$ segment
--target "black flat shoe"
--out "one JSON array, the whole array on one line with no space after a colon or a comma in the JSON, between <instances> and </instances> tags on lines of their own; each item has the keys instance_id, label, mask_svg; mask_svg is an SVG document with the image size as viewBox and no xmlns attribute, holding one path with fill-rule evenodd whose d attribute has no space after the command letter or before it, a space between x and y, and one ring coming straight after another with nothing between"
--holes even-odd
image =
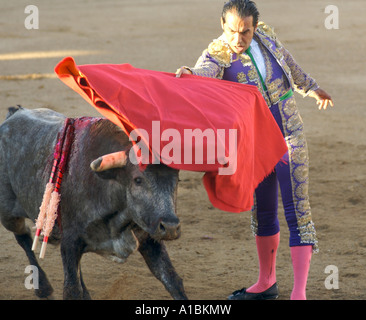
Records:
<instances>
[{"instance_id":1,"label":"black flat shoe","mask_svg":"<svg viewBox=\"0 0 366 320\"><path fill-rule=\"evenodd\" d=\"M244 288L240 290L234 291L228 298L228 300L262 300L277 299L279 294L278 289L277 283L275 283L268 289L262 292L258 293L256 293L246 292L246 288Z\"/></svg>"}]
</instances>

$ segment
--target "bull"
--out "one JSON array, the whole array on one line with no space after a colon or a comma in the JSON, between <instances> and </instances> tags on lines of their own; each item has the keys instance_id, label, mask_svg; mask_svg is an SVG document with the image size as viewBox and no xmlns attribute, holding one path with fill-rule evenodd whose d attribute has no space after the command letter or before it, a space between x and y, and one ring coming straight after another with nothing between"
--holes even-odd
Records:
<instances>
[{"instance_id":1,"label":"bull","mask_svg":"<svg viewBox=\"0 0 366 320\"><path fill-rule=\"evenodd\" d=\"M88 122L81 128L75 128L74 139L69 155L67 171L64 175L60 189L59 220L54 226L49 241L60 246L64 275L63 299L91 299L82 277L80 262L82 255L88 251L110 257L119 262L124 262L131 253L139 251L155 277L162 282L166 289L174 299L187 299L182 280L175 271L164 244L164 240L174 240L180 236L180 222L175 212L176 204L176 195L179 171L160 164L150 164L143 170L137 165L130 162L128 150L132 147L128 137L122 130L107 119ZM53 289L32 250L32 235L24 219L36 220L43 195L52 167L52 158L58 134L62 128L66 117L49 109L28 109L19 107L10 107L6 120L0 125L0 216L3 226L14 234L18 243L24 250L30 263L39 269L39 287L34 293L40 298L52 298ZM110 161L110 154L114 155Z\"/></svg>"}]
</instances>

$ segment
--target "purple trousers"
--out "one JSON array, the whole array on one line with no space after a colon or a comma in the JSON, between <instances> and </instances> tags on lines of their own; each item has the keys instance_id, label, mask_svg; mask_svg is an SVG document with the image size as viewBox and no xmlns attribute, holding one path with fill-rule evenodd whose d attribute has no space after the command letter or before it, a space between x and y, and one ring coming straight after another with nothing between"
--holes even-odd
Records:
<instances>
[{"instance_id":1,"label":"purple trousers","mask_svg":"<svg viewBox=\"0 0 366 320\"><path fill-rule=\"evenodd\" d=\"M259 236L268 236L276 234L280 231L278 216L278 205L279 191L280 189L283 204L284 212L290 234L289 239L289 246L314 245L317 243L314 225L312 221L309 202L308 191L308 157L306 141L303 132L303 126L301 118L297 110L294 97L290 98L271 106L270 110L281 130L288 146L288 151L282 160L277 164L273 173L260 183L255 192L255 199L252 214L252 228L255 234Z\"/></svg>"}]
</instances>

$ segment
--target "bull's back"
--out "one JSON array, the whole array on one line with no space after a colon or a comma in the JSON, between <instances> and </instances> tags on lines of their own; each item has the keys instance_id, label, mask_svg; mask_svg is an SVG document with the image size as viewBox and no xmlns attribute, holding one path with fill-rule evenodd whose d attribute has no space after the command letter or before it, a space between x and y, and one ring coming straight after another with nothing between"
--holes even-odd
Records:
<instances>
[{"instance_id":1,"label":"bull's back","mask_svg":"<svg viewBox=\"0 0 366 320\"><path fill-rule=\"evenodd\" d=\"M21 205L31 216L37 214L40 201L40 197L43 193L44 186L50 174L50 159L53 155L53 151L58 132L62 127L65 117L58 113L48 109L36 109L32 110L20 108L19 110L11 110L6 120L1 124L0 129L0 192L9 193L13 193Z\"/></svg>"},{"instance_id":2,"label":"bull's back","mask_svg":"<svg viewBox=\"0 0 366 320\"><path fill-rule=\"evenodd\" d=\"M24 165L25 167L36 166L48 156L54 145L57 135L63 124L65 117L58 113L48 109L36 109L32 110L26 109L19 109L6 119L0 127L0 148L1 163L6 165L10 170L18 165Z\"/></svg>"}]
</instances>

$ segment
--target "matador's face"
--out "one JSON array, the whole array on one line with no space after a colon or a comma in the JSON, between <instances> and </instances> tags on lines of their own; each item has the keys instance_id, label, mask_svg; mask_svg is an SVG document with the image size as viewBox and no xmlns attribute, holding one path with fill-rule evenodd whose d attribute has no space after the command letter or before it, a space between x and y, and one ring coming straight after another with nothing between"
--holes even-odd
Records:
<instances>
[{"instance_id":1,"label":"matador's face","mask_svg":"<svg viewBox=\"0 0 366 320\"><path fill-rule=\"evenodd\" d=\"M232 51L238 54L242 53L249 48L250 44L252 40L257 27L253 25L253 17L251 16L246 17L242 18L237 15L236 11L226 12L225 23L221 18L221 25L224 31L225 36Z\"/></svg>"}]
</instances>

